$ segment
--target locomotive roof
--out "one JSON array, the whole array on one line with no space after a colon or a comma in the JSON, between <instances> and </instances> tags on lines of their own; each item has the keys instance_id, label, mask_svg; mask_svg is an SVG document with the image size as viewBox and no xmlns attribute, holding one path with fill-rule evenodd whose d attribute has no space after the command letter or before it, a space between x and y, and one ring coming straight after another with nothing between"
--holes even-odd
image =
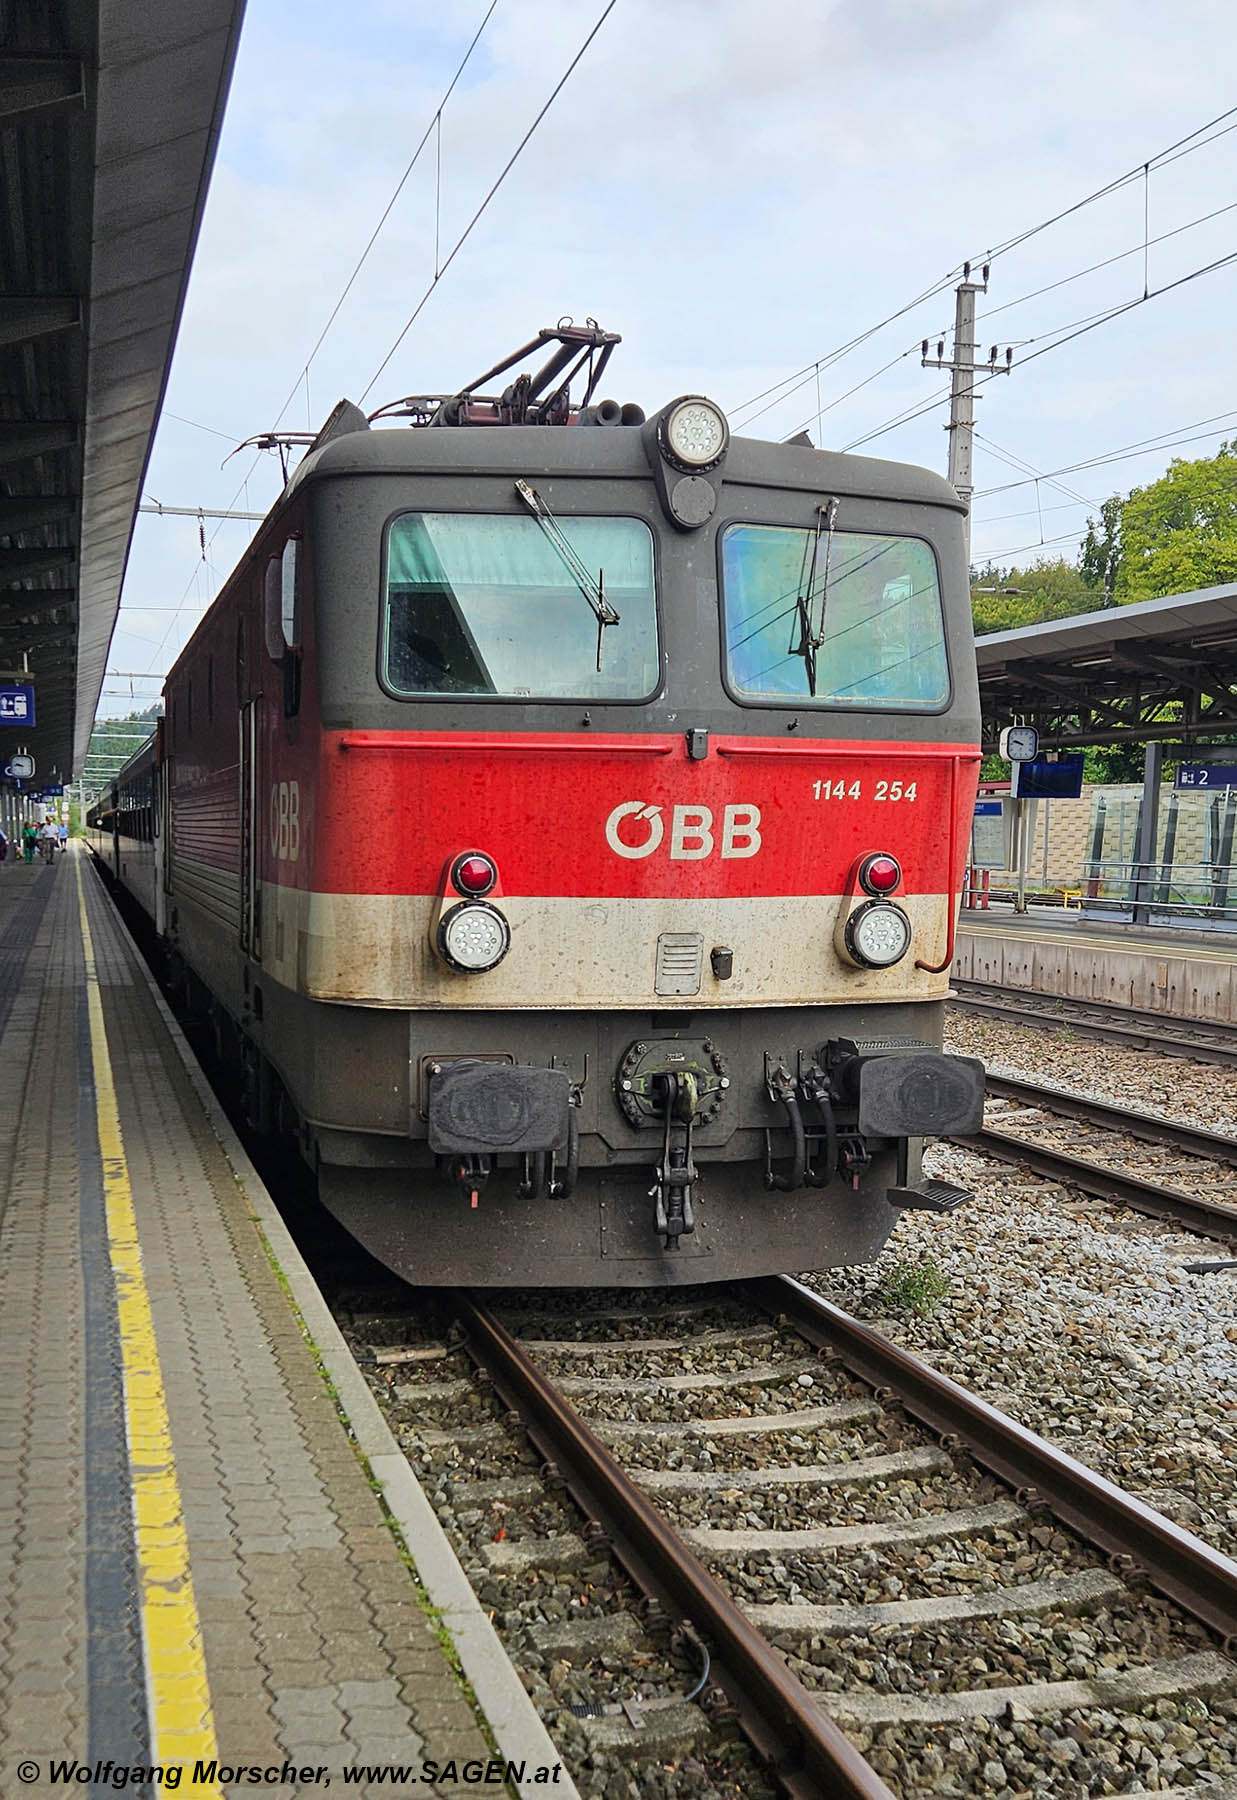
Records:
<instances>
[{"instance_id":1,"label":"locomotive roof","mask_svg":"<svg viewBox=\"0 0 1237 1800\"><path fill-rule=\"evenodd\" d=\"M650 471L641 428L637 426L462 426L359 430L337 436L307 454L289 480L284 499L310 479L345 475L425 473L559 475L621 479L647 479ZM940 475L918 466L748 438L732 438L724 465L725 480L744 484L937 505L963 512L967 509L952 486Z\"/></svg>"}]
</instances>

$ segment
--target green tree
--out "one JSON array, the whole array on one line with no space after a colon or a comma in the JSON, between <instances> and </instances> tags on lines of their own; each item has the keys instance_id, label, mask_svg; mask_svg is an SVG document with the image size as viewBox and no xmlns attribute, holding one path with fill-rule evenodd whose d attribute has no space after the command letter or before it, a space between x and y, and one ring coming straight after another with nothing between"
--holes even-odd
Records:
<instances>
[{"instance_id":1,"label":"green tree","mask_svg":"<svg viewBox=\"0 0 1237 1800\"><path fill-rule=\"evenodd\" d=\"M1028 567L988 565L975 576L971 587L972 614L977 635L1007 630L1092 610L1100 603L1076 566L1061 558L1049 560L1041 559Z\"/></svg>"},{"instance_id":2,"label":"green tree","mask_svg":"<svg viewBox=\"0 0 1237 1800\"><path fill-rule=\"evenodd\" d=\"M1099 528L1093 520L1088 519L1087 532L1081 547L1080 573L1087 588L1102 590L1104 607L1114 605L1115 586L1121 563L1121 524L1123 504L1120 496L1113 495L1102 503Z\"/></svg>"},{"instance_id":3,"label":"green tree","mask_svg":"<svg viewBox=\"0 0 1237 1800\"><path fill-rule=\"evenodd\" d=\"M158 702L143 711L134 712L123 718L95 719L85 762L84 779L88 788L101 788L142 745L143 740L153 732L162 713L162 703Z\"/></svg>"},{"instance_id":4,"label":"green tree","mask_svg":"<svg viewBox=\"0 0 1237 1800\"><path fill-rule=\"evenodd\" d=\"M1130 492L1123 500L1115 495L1103 504L1099 523L1091 519L1081 547L1081 575L1091 589L1101 589L1118 605L1184 592L1237 580L1237 444L1223 443L1214 458L1174 459L1164 477Z\"/></svg>"}]
</instances>

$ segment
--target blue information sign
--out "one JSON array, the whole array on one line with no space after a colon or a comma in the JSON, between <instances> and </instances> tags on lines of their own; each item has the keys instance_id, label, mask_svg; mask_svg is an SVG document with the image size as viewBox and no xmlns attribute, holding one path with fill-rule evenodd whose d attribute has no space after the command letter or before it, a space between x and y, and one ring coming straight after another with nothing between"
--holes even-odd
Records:
<instances>
[{"instance_id":1,"label":"blue information sign","mask_svg":"<svg viewBox=\"0 0 1237 1800\"><path fill-rule=\"evenodd\" d=\"M0 685L0 726L32 726L36 723L35 692L32 685Z\"/></svg>"},{"instance_id":2,"label":"blue information sign","mask_svg":"<svg viewBox=\"0 0 1237 1800\"><path fill-rule=\"evenodd\" d=\"M1012 763L1011 768L1011 793L1015 798L1028 799L1079 798L1081 794L1084 762L1083 755L1060 756L1054 763L1044 758Z\"/></svg>"},{"instance_id":3,"label":"blue information sign","mask_svg":"<svg viewBox=\"0 0 1237 1800\"><path fill-rule=\"evenodd\" d=\"M975 817L1001 817L1003 810L1001 799L976 800L974 811Z\"/></svg>"},{"instance_id":4,"label":"blue information sign","mask_svg":"<svg viewBox=\"0 0 1237 1800\"><path fill-rule=\"evenodd\" d=\"M1221 790L1228 788L1237 788L1237 765L1183 765L1177 767L1174 786L1178 790L1196 789Z\"/></svg>"}]
</instances>

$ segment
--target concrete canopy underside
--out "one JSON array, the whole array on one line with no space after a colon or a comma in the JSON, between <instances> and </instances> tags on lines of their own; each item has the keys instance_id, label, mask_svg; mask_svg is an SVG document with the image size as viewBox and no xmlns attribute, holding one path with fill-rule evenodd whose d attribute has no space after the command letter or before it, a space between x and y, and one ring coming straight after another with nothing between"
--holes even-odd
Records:
<instances>
[{"instance_id":1,"label":"concrete canopy underside","mask_svg":"<svg viewBox=\"0 0 1237 1800\"><path fill-rule=\"evenodd\" d=\"M985 747L992 749L1001 726L1015 721L1037 726L1044 748L1078 747L1125 741L1193 744L1212 737L1237 738L1237 584L1228 584L979 637L976 644Z\"/></svg>"},{"instance_id":2,"label":"concrete canopy underside","mask_svg":"<svg viewBox=\"0 0 1237 1800\"><path fill-rule=\"evenodd\" d=\"M166 383L240 31L244 0L0 0L0 678L28 663L36 689L37 725L0 729L0 758L24 746L37 758L36 785L81 770L98 701L142 484Z\"/></svg>"}]
</instances>

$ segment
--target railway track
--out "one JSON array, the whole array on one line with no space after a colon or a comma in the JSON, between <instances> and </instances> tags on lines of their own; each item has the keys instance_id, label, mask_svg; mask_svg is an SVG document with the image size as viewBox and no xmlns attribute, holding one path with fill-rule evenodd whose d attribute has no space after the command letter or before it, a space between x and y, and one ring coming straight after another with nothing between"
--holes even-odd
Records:
<instances>
[{"instance_id":1,"label":"railway track","mask_svg":"<svg viewBox=\"0 0 1237 1800\"><path fill-rule=\"evenodd\" d=\"M1207 1776L1212 1794L1237 1795L1237 1668L1223 1646L1237 1631L1237 1565L793 1281L775 1278L700 1296L636 1295L628 1306L571 1295L497 1315L471 1296L456 1296L454 1323L430 1341L423 1309L353 1322L352 1335L394 1423L539 1704L567 1734L594 1793L765 1794L880 1800L927 1791L1064 1795L1124 1791L1151 1759L1161 1792Z\"/></svg>"},{"instance_id":2,"label":"railway track","mask_svg":"<svg viewBox=\"0 0 1237 1800\"><path fill-rule=\"evenodd\" d=\"M954 979L949 1003L957 1009L996 1019L1008 1019L1024 1025L1090 1037L1206 1063L1237 1064L1237 1030L1202 1020L1185 1020L1094 1001L1083 1001Z\"/></svg>"},{"instance_id":3,"label":"railway track","mask_svg":"<svg viewBox=\"0 0 1237 1800\"><path fill-rule=\"evenodd\" d=\"M1231 1203L1237 1181L1237 1139L1053 1087L988 1072L986 1088L999 1107L986 1114L983 1130L951 1141L1079 1187L1085 1191L1230 1244L1237 1243L1237 1206Z\"/></svg>"}]
</instances>

